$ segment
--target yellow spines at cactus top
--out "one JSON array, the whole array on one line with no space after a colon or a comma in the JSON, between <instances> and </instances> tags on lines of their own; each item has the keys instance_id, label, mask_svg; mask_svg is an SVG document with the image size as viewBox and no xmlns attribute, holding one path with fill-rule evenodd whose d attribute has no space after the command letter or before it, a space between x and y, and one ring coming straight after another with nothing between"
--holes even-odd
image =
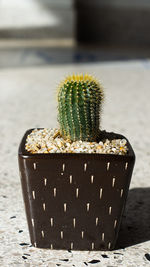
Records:
<instances>
[{"instance_id":1,"label":"yellow spines at cactus top","mask_svg":"<svg viewBox=\"0 0 150 267\"><path fill-rule=\"evenodd\" d=\"M61 134L65 139L69 139L73 141L79 140L86 141L96 141L100 128L100 117L101 109L103 98L103 90L102 86L93 76L86 74L85 75L81 74L76 74L78 75L72 74L74 75L69 76L60 84L58 94L58 119L60 126L60 130Z\"/></svg>"}]
</instances>

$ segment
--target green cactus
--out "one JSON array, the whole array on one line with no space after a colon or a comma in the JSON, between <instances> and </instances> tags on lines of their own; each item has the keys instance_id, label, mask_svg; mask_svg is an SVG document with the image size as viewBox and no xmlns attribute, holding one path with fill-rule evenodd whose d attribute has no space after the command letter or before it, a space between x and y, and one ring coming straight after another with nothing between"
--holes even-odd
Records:
<instances>
[{"instance_id":1,"label":"green cactus","mask_svg":"<svg viewBox=\"0 0 150 267\"><path fill-rule=\"evenodd\" d=\"M58 119L60 126L60 132L64 139L68 139L72 141L82 140L83 141L89 141L91 142L96 141L99 133L100 117L101 106L103 98L103 90L101 84L97 81L90 75L86 74L87 75L73 75L66 78L64 82L62 82L59 88L58 95Z\"/></svg>"}]
</instances>

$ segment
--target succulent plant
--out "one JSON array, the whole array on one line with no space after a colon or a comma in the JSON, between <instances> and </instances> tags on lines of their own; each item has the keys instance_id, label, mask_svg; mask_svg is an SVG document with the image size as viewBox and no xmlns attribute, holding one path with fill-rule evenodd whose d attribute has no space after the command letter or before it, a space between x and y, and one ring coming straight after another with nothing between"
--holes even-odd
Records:
<instances>
[{"instance_id":1,"label":"succulent plant","mask_svg":"<svg viewBox=\"0 0 150 267\"><path fill-rule=\"evenodd\" d=\"M101 106L103 98L103 90L101 84L92 76L87 74L83 75L73 75L69 76L60 84L58 94L58 119L60 126L60 132L64 139L68 139L72 141L82 140L83 141L92 141L90 142L96 141L100 131L100 116Z\"/></svg>"}]
</instances>

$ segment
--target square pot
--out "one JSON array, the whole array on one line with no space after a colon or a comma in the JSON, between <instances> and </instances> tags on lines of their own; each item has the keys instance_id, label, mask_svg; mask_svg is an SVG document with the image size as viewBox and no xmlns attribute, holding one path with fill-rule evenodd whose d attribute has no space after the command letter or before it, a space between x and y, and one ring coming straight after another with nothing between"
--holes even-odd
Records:
<instances>
[{"instance_id":1,"label":"square pot","mask_svg":"<svg viewBox=\"0 0 150 267\"><path fill-rule=\"evenodd\" d=\"M128 153L125 155L101 154L89 154L81 153L77 154L65 153L37 154L31 154L25 150L26 137L33 130L29 130L25 134L21 142L19 149L19 164L23 194L31 241L33 245L40 248L63 249L86 250L112 250L115 246L116 241L120 225L121 219L124 209L128 191L135 160L135 156L131 146L127 139ZM106 133L107 138L112 139L117 138L126 138L123 136L112 133Z\"/></svg>"}]
</instances>

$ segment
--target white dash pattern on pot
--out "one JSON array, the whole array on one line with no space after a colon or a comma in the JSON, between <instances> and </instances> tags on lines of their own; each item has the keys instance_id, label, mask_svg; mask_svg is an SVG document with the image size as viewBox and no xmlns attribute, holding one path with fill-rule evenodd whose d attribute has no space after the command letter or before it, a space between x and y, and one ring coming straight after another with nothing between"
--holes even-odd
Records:
<instances>
[{"instance_id":1,"label":"white dash pattern on pot","mask_svg":"<svg viewBox=\"0 0 150 267\"><path fill-rule=\"evenodd\" d=\"M87 203L87 213L90 209L90 203Z\"/></svg>"},{"instance_id":2,"label":"white dash pattern on pot","mask_svg":"<svg viewBox=\"0 0 150 267\"><path fill-rule=\"evenodd\" d=\"M61 239L65 238L64 237L64 234L62 230L60 233Z\"/></svg>"},{"instance_id":3,"label":"white dash pattern on pot","mask_svg":"<svg viewBox=\"0 0 150 267\"><path fill-rule=\"evenodd\" d=\"M112 213L112 207L110 205L109 210L109 215L113 214Z\"/></svg>"},{"instance_id":4,"label":"white dash pattern on pot","mask_svg":"<svg viewBox=\"0 0 150 267\"><path fill-rule=\"evenodd\" d=\"M63 173L65 170L65 163L63 163L62 167Z\"/></svg>"},{"instance_id":5,"label":"white dash pattern on pot","mask_svg":"<svg viewBox=\"0 0 150 267\"><path fill-rule=\"evenodd\" d=\"M105 239L105 235L103 231L102 236L101 238L103 242Z\"/></svg>"},{"instance_id":6,"label":"white dash pattern on pot","mask_svg":"<svg viewBox=\"0 0 150 267\"><path fill-rule=\"evenodd\" d=\"M114 177L113 176L112 183L112 187L116 186L115 185L115 182L116 178Z\"/></svg>"},{"instance_id":7,"label":"white dash pattern on pot","mask_svg":"<svg viewBox=\"0 0 150 267\"><path fill-rule=\"evenodd\" d=\"M84 170L86 173L87 167L87 163L84 163Z\"/></svg>"},{"instance_id":8,"label":"white dash pattern on pot","mask_svg":"<svg viewBox=\"0 0 150 267\"><path fill-rule=\"evenodd\" d=\"M97 216L96 219L96 227L98 224L99 218Z\"/></svg>"},{"instance_id":9,"label":"white dash pattern on pot","mask_svg":"<svg viewBox=\"0 0 150 267\"><path fill-rule=\"evenodd\" d=\"M50 221L51 227L53 227L53 218L51 216Z\"/></svg>"},{"instance_id":10,"label":"white dash pattern on pot","mask_svg":"<svg viewBox=\"0 0 150 267\"><path fill-rule=\"evenodd\" d=\"M107 162L107 172L109 170L110 166L110 162Z\"/></svg>"},{"instance_id":11,"label":"white dash pattern on pot","mask_svg":"<svg viewBox=\"0 0 150 267\"><path fill-rule=\"evenodd\" d=\"M91 175L91 184L93 184L94 180L94 175Z\"/></svg>"},{"instance_id":12,"label":"white dash pattern on pot","mask_svg":"<svg viewBox=\"0 0 150 267\"><path fill-rule=\"evenodd\" d=\"M46 207L45 203L43 203L43 209L45 212Z\"/></svg>"},{"instance_id":13,"label":"white dash pattern on pot","mask_svg":"<svg viewBox=\"0 0 150 267\"><path fill-rule=\"evenodd\" d=\"M115 220L114 223L114 230L116 228L117 224L117 220Z\"/></svg>"},{"instance_id":14,"label":"white dash pattern on pot","mask_svg":"<svg viewBox=\"0 0 150 267\"><path fill-rule=\"evenodd\" d=\"M32 194L33 199L35 199L35 191L33 189Z\"/></svg>"},{"instance_id":15,"label":"white dash pattern on pot","mask_svg":"<svg viewBox=\"0 0 150 267\"><path fill-rule=\"evenodd\" d=\"M34 219L33 218L31 219L32 225L34 228Z\"/></svg>"},{"instance_id":16,"label":"white dash pattern on pot","mask_svg":"<svg viewBox=\"0 0 150 267\"><path fill-rule=\"evenodd\" d=\"M84 237L84 231L81 231L81 236L83 240Z\"/></svg>"},{"instance_id":17,"label":"white dash pattern on pot","mask_svg":"<svg viewBox=\"0 0 150 267\"><path fill-rule=\"evenodd\" d=\"M99 195L100 199L102 199L103 190L104 189L100 188Z\"/></svg>"},{"instance_id":18,"label":"white dash pattern on pot","mask_svg":"<svg viewBox=\"0 0 150 267\"><path fill-rule=\"evenodd\" d=\"M120 191L120 197L122 198L124 190L122 188Z\"/></svg>"},{"instance_id":19,"label":"white dash pattern on pot","mask_svg":"<svg viewBox=\"0 0 150 267\"><path fill-rule=\"evenodd\" d=\"M70 184L72 184L72 175L70 175L69 180L70 180Z\"/></svg>"},{"instance_id":20,"label":"white dash pattern on pot","mask_svg":"<svg viewBox=\"0 0 150 267\"><path fill-rule=\"evenodd\" d=\"M44 178L44 186L48 185L47 184L47 178Z\"/></svg>"},{"instance_id":21,"label":"white dash pattern on pot","mask_svg":"<svg viewBox=\"0 0 150 267\"><path fill-rule=\"evenodd\" d=\"M71 244L70 248L71 248L72 250L74 245L72 241Z\"/></svg>"},{"instance_id":22,"label":"white dash pattern on pot","mask_svg":"<svg viewBox=\"0 0 150 267\"><path fill-rule=\"evenodd\" d=\"M36 170L37 166L36 162L35 164L34 162L33 165L34 170Z\"/></svg>"},{"instance_id":23,"label":"white dash pattern on pot","mask_svg":"<svg viewBox=\"0 0 150 267\"><path fill-rule=\"evenodd\" d=\"M67 208L67 204L65 202L64 204L64 212L66 212Z\"/></svg>"},{"instance_id":24,"label":"white dash pattern on pot","mask_svg":"<svg viewBox=\"0 0 150 267\"><path fill-rule=\"evenodd\" d=\"M79 196L79 188L76 188L76 198L80 197Z\"/></svg>"},{"instance_id":25,"label":"white dash pattern on pot","mask_svg":"<svg viewBox=\"0 0 150 267\"><path fill-rule=\"evenodd\" d=\"M108 245L108 249L112 248L111 247L111 242L109 242Z\"/></svg>"},{"instance_id":26,"label":"white dash pattern on pot","mask_svg":"<svg viewBox=\"0 0 150 267\"><path fill-rule=\"evenodd\" d=\"M45 235L43 229L41 232L42 237L44 238Z\"/></svg>"},{"instance_id":27,"label":"white dash pattern on pot","mask_svg":"<svg viewBox=\"0 0 150 267\"><path fill-rule=\"evenodd\" d=\"M73 226L75 229L76 225L76 218L73 218Z\"/></svg>"},{"instance_id":28,"label":"white dash pattern on pot","mask_svg":"<svg viewBox=\"0 0 150 267\"><path fill-rule=\"evenodd\" d=\"M126 162L125 165L125 170L127 170L128 166L128 162Z\"/></svg>"},{"instance_id":29,"label":"white dash pattern on pot","mask_svg":"<svg viewBox=\"0 0 150 267\"><path fill-rule=\"evenodd\" d=\"M56 187L55 189L54 187L53 192L54 197L56 197L57 191Z\"/></svg>"}]
</instances>

